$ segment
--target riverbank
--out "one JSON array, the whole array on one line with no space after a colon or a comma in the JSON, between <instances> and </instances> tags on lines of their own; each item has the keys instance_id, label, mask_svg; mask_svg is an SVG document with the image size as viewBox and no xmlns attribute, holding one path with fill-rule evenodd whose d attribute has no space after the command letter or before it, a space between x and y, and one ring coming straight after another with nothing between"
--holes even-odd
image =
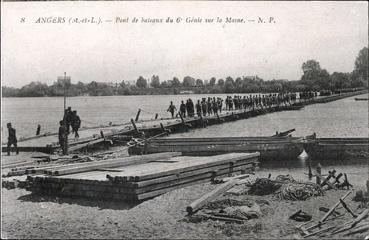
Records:
<instances>
[{"instance_id":1,"label":"riverbank","mask_svg":"<svg viewBox=\"0 0 369 240\"><path fill-rule=\"evenodd\" d=\"M257 219L253 219L241 224L207 220L196 224L187 220L185 207L190 203L217 186L206 183L176 190L137 205L132 205L120 202L111 202L95 200L51 197L33 195L26 191L20 189L10 190L2 189L2 238L79 238L102 238L114 238L187 239L268 239L291 239L298 236L295 227L298 223L288 217L300 209L312 215L315 221L323 216L325 212L321 212L317 209L322 206L329 208L345 194L346 190L330 190L326 192L325 196L315 197L305 201L278 201L271 195L258 197L250 195L232 196L232 199L255 201L260 199L269 202L263 209L263 216ZM357 213L363 209L357 209L358 203L351 201L353 194L346 199L346 203ZM365 233L347 236L336 235L332 238L364 238ZM335 221L336 227L352 218L347 213L343 218ZM355 185L355 189L364 189L364 179L361 184ZM265 172L260 171L257 176L265 177ZM324 239L329 239L333 236L325 236ZM343 209L338 210L344 214Z\"/></svg>"}]
</instances>

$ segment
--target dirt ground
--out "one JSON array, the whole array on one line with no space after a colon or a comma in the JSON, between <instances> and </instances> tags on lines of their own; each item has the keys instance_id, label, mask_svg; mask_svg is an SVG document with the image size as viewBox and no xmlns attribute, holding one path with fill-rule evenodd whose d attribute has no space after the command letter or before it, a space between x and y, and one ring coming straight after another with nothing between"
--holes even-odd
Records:
<instances>
[{"instance_id":1,"label":"dirt ground","mask_svg":"<svg viewBox=\"0 0 369 240\"><path fill-rule=\"evenodd\" d=\"M227 196L234 199L268 200L268 209L261 218L249 220L242 224L208 220L197 223L188 221L186 206L204 194L212 190L217 185L207 184L196 185L173 191L137 205L120 202L99 201L95 200L51 197L34 195L27 191L22 189L7 190L2 187L2 238L53 238L57 239L74 238L82 239L91 238L114 238L189 239L290 239L298 237L295 227L301 223L289 219L289 216L300 209L312 215L316 221L323 216L324 212L317 210L322 206L329 208L342 196L346 193L346 190L330 190L323 196L312 198L306 201L278 201L272 195L262 196L243 195L239 196ZM345 199L349 206L356 212L360 212L364 209L357 209L358 203L351 201L354 194ZM347 238L365 239L369 232L352 235L345 237ZM352 218L348 213L343 218L334 221L338 226ZM345 238L343 235L337 235L323 237L337 239ZM343 213L345 209L338 209ZM364 183L360 189L364 189Z\"/></svg>"}]
</instances>

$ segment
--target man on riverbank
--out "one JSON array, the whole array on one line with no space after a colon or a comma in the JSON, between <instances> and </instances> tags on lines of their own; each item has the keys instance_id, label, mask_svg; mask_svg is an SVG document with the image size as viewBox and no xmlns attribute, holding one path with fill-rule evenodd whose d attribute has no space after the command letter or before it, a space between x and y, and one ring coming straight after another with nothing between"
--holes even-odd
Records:
<instances>
[{"instance_id":1,"label":"man on riverbank","mask_svg":"<svg viewBox=\"0 0 369 240\"><path fill-rule=\"evenodd\" d=\"M7 150L7 154L9 157L10 153L10 148L13 144L14 145L16 152L16 154L19 154L19 149L18 151L17 144L16 131L11 125L11 123L7 123L8 133L8 137Z\"/></svg>"},{"instance_id":2,"label":"man on riverbank","mask_svg":"<svg viewBox=\"0 0 369 240\"><path fill-rule=\"evenodd\" d=\"M65 140L66 130L64 124L64 120L62 120L58 123L60 123L58 134L59 143L61 148L63 152L64 155L65 153L65 149L64 144L65 146Z\"/></svg>"},{"instance_id":3,"label":"man on riverbank","mask_svg":"<svg viewBox=\"0 0 369 240\"><path fill-rule=\"evenodd\" d=\"M185 106L183 99L181 102L180 108L180 112L183 118L187 117L186 116L186 104Z\"/></svg>"},{"instance_id":4,"label":"man on riverbank","mask_svg":"<svg viewBox=\"0 0 369 240\"><path fill-rule=\"evenodd\" d=\"M74 132L75 136L75 140L78 140L79 136L78 131L81 125L81 121L79 115L78 117L77 112L75 109L72 113L71 120L72 132Z\"/></svg>"},{"instance_id":5,"label":"man on riverbank","mask_svg":"<svg viewBox=\"0 0 369 240\"><path fill-rule=\"evenodd\" d=\"M169 106L167 110L168 111L171 113L172 118L174 118L174 115L176 108L173 103L172 101L171 101Z\"/></svg>"},{"instance_id":6,"label":"man on riverbank","mask_svg":"<svg viewBox=\"0 0 369 240\"><path fill-rule=\"evenodd\" d=\"M69 136L71 123L72 115L72 111L71 107L67 107L69 108L65 110L65 112L64 116L67 130L67 133Z\"/></svg>"},{"instance_id":7,"label":"man on riverbank","mask_svg":"<svg viewBox=\"0 0 369 240\"><path fill-rule=\"evenodd\" d=\"M201 112L202 112L200 100L198 100L196 104L196 112L199 118L200 116L201 118Z\"/></svg>"}]
</instances>

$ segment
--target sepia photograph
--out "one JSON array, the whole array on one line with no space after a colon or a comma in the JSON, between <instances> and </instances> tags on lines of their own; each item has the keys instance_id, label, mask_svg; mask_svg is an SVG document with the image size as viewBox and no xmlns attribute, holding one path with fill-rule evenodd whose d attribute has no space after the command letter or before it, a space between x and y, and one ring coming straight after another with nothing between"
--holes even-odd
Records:
<instances>
[{"instance_id":1,"label":"sepia photograph","mask_svg":"<svg viewBox=\"0 0 369 240\"><path fill-rule=\"evenodd\" d=\"M1 239L356 239L369 240L369 176L368 1L1 1Z\"/></svg>"}]
</instances>

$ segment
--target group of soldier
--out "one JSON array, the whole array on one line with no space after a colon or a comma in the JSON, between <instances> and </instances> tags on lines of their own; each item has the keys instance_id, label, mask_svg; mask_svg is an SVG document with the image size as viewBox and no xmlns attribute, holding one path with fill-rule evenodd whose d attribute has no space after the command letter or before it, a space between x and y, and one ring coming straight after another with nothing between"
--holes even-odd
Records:
<instances>
[{"instance_id":1,"label":"group of soldier","mask_svg":"<svg viewBox=\"0 0 369 240\"><path fill-rule=\"evenodd\" d=\"M171 113L172 118L176 117L179 115L184 118L187 117L195 117L195 110L198 117L216 115L223 110L223 101L225 106L224 110L234 110L262 108L268 108L268 107L285 105L285 106L294 104L297 100L297 93L293 93L287 92L288 93L283 93L263 94L243 96L237 95L233 96L227 96L225 100L219 97L212 97L204 98L197 100L196 104L194 104L191 98L187 99L185 104L182 99L179 109L179 111L176 115L176 108L172 101L171 102L167 111ZM299 98L304 100L316 97L318 95L313 92L303 92L299 94Z\"/></svg>"},{"instance_id":2,"label":"group of soldier","mask_svg":"<svg viewBox=\"0 0 369 240\"><path fill-rule=\"evenodd\" d=\"M70 129L72 129L72 133L76 134L75 135L75 140L78 140L79 136L79 135L78 131L81 126L81 122L80 118L77 114L77 111L72 111L71 107L67 107L69 108L65 110L63 121L62 119L59 123L60 124L58 133L59 143L64 153L65 149L65 141L67 137L70 133ZM16 132L15 128L13 128L11 123L7 123L8 133L7 151L7 155L10 155L10 147L13 145L15 148L16 154L20 154L17 145L17 141ZM39 124L37 127L36 136L40 134L40 131L41 127Z\"/></svg>"},{"instance_id":3,"label":"group of soldier","mask_svg":"<svg viewBox=\"0 0 369 240\"><path fill-rule=\"evenodd\" d=\"M76 134L75 135L75 140L78 140L79 136L79 135L78 131L81 125L81 121L79 116L77 115L77 111L72 111L71 107L67 107L69 108L65 110L63 121L62 119L59 123L60 124L59 129L58 136L60 145L64 152L65 146L65 141L67 137L70 133L70 128L72 129L72 133Z\"/></svg>"},{"instance_id":4,"label":"group of soldier","mask_svg":"<svg viewBox=\"0 0 369 240\"><path fill-rule=\"evenodd\" d=\"M180 115L183 118L190 117L194 117L195 115L195 110L198 117L210 115L214 114L215 115L222 110L223 99L219 98L214 98L209 97L206 99L207 98L202 98L200 103L200 100L197 100L196 104L194 104L191 98L187 99L185 104L183 100L182 100L180 105L178 114L176 115ZM175 116L175 111L177 110L172 101L171 102L167 111L171 113L173 119Z\"/></svg>"},{"instance_id":5,"label":"group of soldier","mask_svg":"<svg viewBox=\"0 0 369 240\"><path fill-rule=\"evenodd\" d=\"M306 101L306 100L310 100L316 97L317 97L317 92L307 91L305 92L301 92L300 95L300 99Z\"/></svg>"}]
</instances>

